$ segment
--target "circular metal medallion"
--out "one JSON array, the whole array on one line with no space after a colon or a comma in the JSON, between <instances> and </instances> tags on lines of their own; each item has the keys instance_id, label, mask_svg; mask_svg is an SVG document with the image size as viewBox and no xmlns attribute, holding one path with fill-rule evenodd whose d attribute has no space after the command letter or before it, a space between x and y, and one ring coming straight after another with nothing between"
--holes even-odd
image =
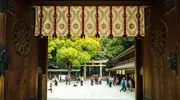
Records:
<instances>
[{"instance_id":1,"label":"circular metal medallion","mask_svg":"<svg viewBox=\"0 0 180 100\"><path fill-rule=\"evenodd\" d=\"M13 32L13 46L15 50L20 56L24 56L28 55L29 51L30 53L31 48L31 44L30 40L31 30L29 26L21 21L17 21L14 26L13 30L12 34Z\"/></svg>"},{"instance_id":2,"label":"circular metal medallion","mask_svg":"<svg viewBox=\"0 0 180 100\"><path fill-rule=\"evenodd\" d=\"M158 21L156 25L153 27L152 32L151 38L149 46L150 46L151 53L156 56L159 56L164 52L165 48L167 34L168 32L167 27L164 21L160 20L162 21Z\"/></svg>"}]
</instances>

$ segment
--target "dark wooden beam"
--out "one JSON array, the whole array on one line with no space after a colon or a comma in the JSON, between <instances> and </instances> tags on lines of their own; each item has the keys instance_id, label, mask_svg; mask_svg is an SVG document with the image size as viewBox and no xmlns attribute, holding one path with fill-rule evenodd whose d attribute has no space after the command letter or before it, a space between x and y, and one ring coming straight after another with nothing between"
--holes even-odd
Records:
<instances>
[{"instance_id":1,"label":"dark wooden beam","mask_svg":"<svg viewBox=\"0 0 180 100\"><path fill-rule=\"evenodd\" d=\"M134 100L143 100L143 73L139 73L142 71L143 71L143 65L142 67L143 61L142 63L143 59L143 51L142 53L143 49L143 39L141 40L136 39L135 48L135 73L136 79L135 83L136 81L135 85L135 89L136 89L135 93L136 97L135 96L136 99Z\"/></svg>"},{"instance_id":2,"label":"dark wooden beam","mask_svg":"<svg viewBox=\"0 0 180 100\"><path fill-rule=\"evenodd\" d=\"M48 6L56 6L54 5L59 6L131 6L144 5L146 6L151 5L154 0L26 0L26 2L33 6L39 5Z\"/></svg>"}]
</instances>

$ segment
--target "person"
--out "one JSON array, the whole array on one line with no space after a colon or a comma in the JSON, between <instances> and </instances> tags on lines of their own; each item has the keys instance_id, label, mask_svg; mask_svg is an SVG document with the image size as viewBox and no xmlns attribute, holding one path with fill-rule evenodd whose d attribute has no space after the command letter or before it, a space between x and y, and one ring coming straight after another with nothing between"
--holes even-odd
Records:
<instances>
[{"instance_id":1,"label":"person","mask_svg":"<svg viewBox=\"0 0 180 100\"><path fill-rule=\"evenodd\" d=\"M116 81L115 85L117 86L119 82L118 76L117 78L116 76Z\"/></svg>"},{"instance_id":2,"label":"person","mask_svg":"<svg viewBox=\"0 0 180 100\"><path fill-rule=\"evenodd\" d=\"M128 83L126 79L124 79L125 85L125 91L126 91L128 87Z\"/></svg>"},{"instance_id":3,"label":"person","mask_svg":"<svg viewBox=\"0 0 180 100\"><path fill-rule=\"evenodd\" d=\"M81 80L81 77L79 75L78 78L78 84Z\"/></svg>"},{"instance_id":4,"label":"person","mask_svg":"<svg viewBox=\"0 0 180 100\"><path fill-rule=\"evenodd\" d=\"M107 87L109 84L109 77L108 76L106 77Z\"/></svg>"},{"instance_id":5,"label":"person","mask_svg":"<svg viewBox=\"0 0 180 100\"><path fill-rule=\"evenodd\" d=\"M95 74L95 84L98 84L98 78Z\"/></svg>"},{"instance_id":6,"label":"person","mask_svg":"<svg viewBox=\"0 0 180 100\"><path fill-rule=\"evenodd\" d=\"M59 80L61 83L62 78L61 74L59 77L60 78Z\"/></svg>"},{"instance_id":7,"label":"person","mask_svg":"<svg viewBox=\"0 0 180 100\"><path fill-rule=\"evenodd\" d=\"M109 87L113 86L112 85L112 82L113 80L110 76L109 81Z\"/></svg>"},{"instance_id":8,"label":"person","mask_svg":"<svg viewBox=\"0 0 180 100\"><path fill-rule=\"evenodd\" d=\"M122 88L120 90L120 93L122 89L125 93L125 84L124 77L121 81L121 86Z\"/></svg>"},{"instance_id":9,"label":"person","mask_svg":"<svg viewBox=\"0 0 180 100\"><path fill-rule=\"evenodd\" d=\"M112 81L113 85L114 87L115 85L115 83L116 77L114 76Z\"/></svg>"},{"instance_id":10,"label":"person","mask_svg":"<svg viewBox=\"0 0 180 100\"><path fill-rule=\"evenodd\" d=\"M82 87L83 85L83 83L84 79L82 75L81 77L81 81L80 79L81 85Z\"/></svg>"},{"instance_id":11,"label":"person","mask_svg":"<svg viewBox=\"0 0 180 100\"><path fill-rule=\"evenodd\" d=\"M128 82L129 84L129 89L132 93L133 84L132 83L132 79L130 78Z\"/></svg>"},{"instance_id":12,"label":"person","mask_svg":"<svg viewBox=\"0 0 180 100\"><path fill-rule=\"evenodd\" d=\"M71 81L71 76L69 75L68 74L68 78L69 86Z\"/></svg>"},{"instance_id":13,"label":"person","mask_svg":"<svg viewBox=\"0 0 180 100\"><path fill-rule=\"evenodd\" d=\"M76 76L76 81L79 81L79 76Z\"/></svg>"},{"instance_id":14,"label":"person","mask_svg":"<svg viewBox=\"0 0 180 100\"><path fill-rule=\"evenodd\" d=\"M59 85L58 84L57 80L55 78L55 86Z\"/></svg>"},{"instance_id":15,"label":"person","mask_svg":"<svg viewBox=\"0 0 180 100\"><path fill-rule=\"evenodd\" d=\"M68 83L68 76L67 75L65 76L66 86Z\"/></svg>"},{"instance_id":16,"label":"person","mask_svg":"<svg viewBox=\"0 0 180 100\"><path fill-rule=\"evenodd\" d=\"M51 82L48 90L51 91L52 94L52 84Z\"/></svg>"},{"instance_id":17,"label":"person","mask_svg":"<svg viewBox=\"0 0 180 100\"><path fill-rule=\"evenodd\" d=\"M93 84L94 79L93 76L91 76L90 81L91 81L91 85L93 85Z\"/></svg>"},{"instance_id":18,"label":"person","mask_svg":"<svg viewBox=\"0 0 180 100\"><path fill-rule=\"evenodd\" d=\"M101 85L101 80L102 78L100 76L98 80L100 85Z\"/></svg>"},{"instance_id":19,"label":"person","mask_svg":"<svg viewBox=\"0 0 180 100\"><path fill-rule=\"evenodd\" d=\"M74 86L75 87L77 87L78 83L78 81L75 81Z\"/></svg>"}]
</instances>

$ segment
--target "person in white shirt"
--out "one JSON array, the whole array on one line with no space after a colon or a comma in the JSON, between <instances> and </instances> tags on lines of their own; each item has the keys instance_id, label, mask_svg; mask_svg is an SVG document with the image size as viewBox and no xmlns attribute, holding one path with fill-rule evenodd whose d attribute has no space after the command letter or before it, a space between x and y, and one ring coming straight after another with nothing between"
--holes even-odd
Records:
<instances>
[{"instance_id":1,"label":"person in white shirt","mask_svg":"<svg viewBox=\"0 0 180 100\"><path fill-rule=\"evenodd\" d=\"M101 77L98 78L99 84L101 84Z\"/></svg>"},{"instance_id":2,"label":"person in white shirt","mask_svg":"<svg viewBox=\"0 0 180 100\"><path fill-rule=\"evenodd\" d=\"M110 76L109 81L109 87L113 86L112 85L112 78Z\"/></svg>"},{"instance_id":3,"label":"person in white shirt","mask_svg":"<svg viewBox=\"0 0 180 100\"><path fill-rule=\"evenodd\" d=\"M131 77L128 82L129 84L129 88L132 93L132 88L133 86Z\"/></svg>"},{"instance_id":4,"label":"person in white shirt","mask_svg":"<svg viewBox=\"0 0 180 100\"><path fill-rule=\"evenodd\" d=\"M126 78L125 80L125 92L127 89L127 83L128 85Z\"/></svg>"}]
</instances>

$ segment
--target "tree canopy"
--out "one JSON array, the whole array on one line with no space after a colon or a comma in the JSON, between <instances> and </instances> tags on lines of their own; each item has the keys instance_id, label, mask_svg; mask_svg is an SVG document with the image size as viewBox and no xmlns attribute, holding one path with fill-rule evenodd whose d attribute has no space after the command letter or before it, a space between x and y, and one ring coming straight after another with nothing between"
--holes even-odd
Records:
<instances>
[{"instance_id":1,"label":"tree canopy","mask_svg":"<svg viewBox=\"0 0 180 100\"><path fill-rule=\"evenodd\" d=\"M62 66L65 66L69 68L70 71L72 67L80 67L82 64L90 61L92 57L93 57L99 52L100 48L99 39L87 37L85 38L73 37L72 39L64 38L61 37L61 38L52 39L52 38L49 39L48 48L48 57L53 61L57 61L52 63Z\"/></svg>"},{"instance_id":2,"label":"tree canopy","mask_svg":"<svg viewBox=\"0 0 180 100\"><path fill-rule=\"evenodd\" d=\"M98 54L93 58L96 59L107 59L112 58L123 52L123 51L127 49L134 44L134 39L133 37L129 37L128 40L125 40L121 37L119 37L111 39L107 37L102 37L104 38L100 38L100 43L102 50L98 52Z\"/></svg>"},{"instance_id":3,"label":"tree canopy","mask_svg":"<svg viewBox=\"0 0 180 100\"><path fill-rule=\"evenodd\" d=\"M111 64L113 64L111 60L113 58L134 44L134 38L128 38L128 40L125 40L121 37L119 37L111 39L107 37L95 38L91 37L81 38L77 37L73 37L70 39L65 37L62 37L54 39L50 38L49 37L48 44L48 56L50 60L50 64L52 65L56 65L62 68L69 68L70 71L71 69L71 67L77 67L77 68L81 67L82 64L88 62L92 59L96 60L103 59L108 59L108 62L106 66L110 67L114 66Z\"/></svg>"},{"instance_id":4,"label":"tree canopy","mask_svg":"<svg viewBox=\"0 0 180 100\"><path fill-rule=\"evenodd\" d=\"M121 53L133 45L134 45L135 40L134 37L129 37L128 40L123 39L122 37L118 37L111 39L107 37L104 37L100 38L100 43L102 50L98 52L96 56L95 55L93 59L108 59L108 62L106 64L107 67L113 67L113 63L112 59L117 56L117 55Z\"/></svg>"}]
</instances>

